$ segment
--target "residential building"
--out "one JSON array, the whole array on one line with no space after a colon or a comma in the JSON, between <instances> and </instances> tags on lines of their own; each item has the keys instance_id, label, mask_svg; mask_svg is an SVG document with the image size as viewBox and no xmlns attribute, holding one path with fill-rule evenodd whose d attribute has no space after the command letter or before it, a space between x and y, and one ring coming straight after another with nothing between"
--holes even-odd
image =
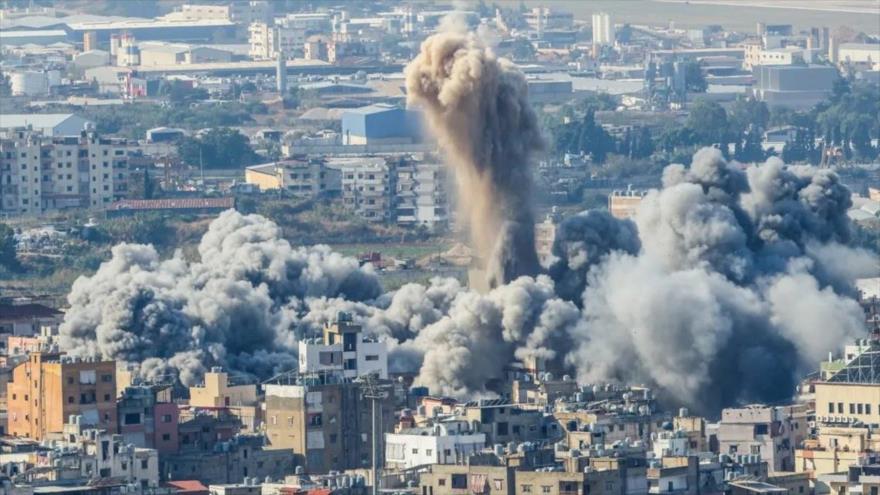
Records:
<instances>
[{"instance_id":1,"label":"residential building","mask_svg":"<svg viewBox=\"0 0 880 495\"><path fill-rule=\"evenodd\" d=\"M448 210L447 177L446 168L443 164L418 161L407 161L397 166L396 220L399 225L422 225L430 228L446 225L449 219Z\"/></svg>"},{"instance_id":2,"label":"residential building","mask_svg":"<svg viewBox=\"0 0 880 495\"><path fill-rule=\"evenodd\" d=\"M471 432L469 424L465 421L452 419L437 422L431 426L404 429L395 433L386 433L385 438L385 466L400 469L406 469L429 464L452 464L465 462L470 455L480 452L486 445L486 434Z\"/></svg>"},{"instance_id":3,"label":"residential building","mask_svg":"<svg viewBox=\"0 0 880 495\"><path fill-rule=\"evenodd\" d=\"M555 421L544 421L543 411L532 409L526 409L511 403L503 399L483 399L476 401L468 402L462 408L461 417L471 424L475 432L485 434L487 445L512 442L526 442L558 437L562 435L562 430Z\"/></svg>"},{"instance_id":4,"label":"residential building","mask_svg":"<svg viewBox=\"0 0 880 495\"><path fill-rule=\"evenodd\" d=\"M139 447L155 449L161 454L172 453L177 451L179 443L178 435L179 413L177 404L172 401L172 388L157 386L130 386L124 389L117 403L118 431L126 443Z\"/></svg>"},{"instance_id":5,"label":"residential building","mask_svg":"<svg viewBox=\"0 0 880 495\"><path fill-rule=\"evenodd\" d=\"M257 384L230 384L228 374L218 367L214 367L211 371L205 374L203 384L189 388L190 397L189 404L191 408L203 408L212 409L223 408L227 410L233 415L240 419L245 430L253 432L259 425L259 419L260 405L257 398Z\"/></svg>"},{"instance_id":6,"label":"residential building","mask_svg":"<svg viewBox=\"0 0 880 495\"><path fill-rule=\"evenodd\" d=\"M280 161L247 167L245 171L245 179L248 184L254 184L262 191L283 189L295 197L313 198L325 195L337 195L341 189L341 172L337 169L327 167L323 161L318 159L299 160L295 159L289 159Z\"/></svg>"},{"instance_id":7,"label":"residential building","mask_svg":"<svg viewBox=\"0 0 880 495\"><path fill-rule=\"evenodd\" d=\"M136 487L140 492L145 493L159 486L159 455L156 449L138 447L126 442L123 437L106 430L86 428L76 416L73 422L64 425L61 443L69 449L74 449L74 453L78 458L81 476L87 480L97 478L114 478ZM56 456L62 456L66 453L60 449L56 451Z\"/></svg>"},{"instance_id":8,"label":"residential building","mask_svg":"<svg viewBox=\"0 0 880 495\"><path fill-rule=\"evenodd\" d=\"M197 480L205 484L218 484L241 483L246 479L281 479L294 473L295 459L286 451L266 449L263 435L238 435L227 439L212 442L210 447L203 447L182 449L179 453L162 456L160 470L163 480Z\"/></svg>"},{"instance_id":9,"label":"residential building","mask_svg":"<svg viewBox=\"0 0 880 495\"><path fill-rule=\"evenodd\" d=\"M299 341L299 373L330 372L339 372L346 378L356 378L374 374L383 379L388 379L388 358L387 343L366 335L360 325L354 324L350 314L339 312L334 321L324 325L322 339L304 339Z\"/></svg>"},{"instance_id":10,"label":"residential building","mask_svg":"<svg viewBox=\"0 0 880 495\"><path fill-rule=\"evenodd\" d=\"M719 452L733 456L740 455L750 455L757 456L766 461L770 472L783 471L793 471L795 466L794 449L807 437L808 427L806 416L807 410L805 405L775 406L752 405L747 407L723 409L717 433Z\"/></svg>"},{"instance_id":11,"label":"residential building","mask_svg":"<svg viewBox=\"0 0 880 495\"><path fill-rule=\"evenodd\" d=\"M391 222L394 217L394 206L397 174L396 169L396 164L379 157L363 157L340 165L341 177L343 206L366 220L374 222Z\"/></svg>"},{"instance_id":12,"label":"residential building","mask_svg":"<svg viewBox=\"0 0 880 495\"><path fill-rule=\"evenodd\" d=\"M568 30L573 27L574 17L571 12L543 7L533 7L532 9L524 13L523 17L530 30L542 33L548 30Z\"/></svg>"},{"instance_id":13,"label":"residential building","mask_svg":"<svg viewBox=\"0 0 880 495\"><path fill-rule=\"evenodd\" d=\"M79 136L48 137L36 132L24 129L10 129L0 135L0 213L19 215L36 215L51 211L73 208L105 209L113 202L128 195L128 153L130 146L126 140L113 138L102 138L93 132L84 132Z\"/></svg>"},{"instance_id":14,"label":"residential building","mask_svg":"<svg viewBox=\"0 0 880 495\"><path fill-rule=\"evenodd\" d=\"M63 314L59 311L46 305L35 303L27 303L23 304L0 304L0 335L7 334L11 336L31 336L39 334L43 327L55 328L62 322Z\"/></svg>"},{"instance_id":15,"label":"residential building","mask_svg":"<svg viewBox=\"0 0 880 495\"><path fill-rule=\"evenodd\" d=\"M97 427L115 433L117 429L116 388L116 367L114 361L82 361L57 354L37 352L29 355L28 359L14 368L12 381L7 384L8 424L7 432L12 435L41 440L53 433L62 433L65 422L72 416L80 416L80 424Z\"/></svg>"},{"instance_id":16,"label":"residential building","mask_svg":"<svg viewBox=\"0 0 880 495\"><path fill-rule=\"evenodd\" d=\"M699 458L695 456L668 456L653 460L653 465L649 464L647 471L648 494L659 494L696 495L700 493L699 478Z\"/></svg>"},{"instance_id":17,"label":"residential building","mask_svg":"<svg viewBox=\"0 0 880 495\"><path fill-rule=\"evenodd\" d=\"M611 215L619 219L633 218L636 214L641 203L647 191L640 191L629 188L626 190L618 190L614 191L609 195L608 202L608 209Z\"/></svg>"},{"instance_id":18,"label":"residential building","mask_svg":"<svg viewBox=\"0 0 880 495\"><path fill-rule=\"evenodd\" d=\"M275 449L283 452L305 468L305 472L314 473L368 467L372 460L372 408L370 399L365 397L366 390L363 384L345 378L337 371L283 376L265 385L265 431L269 449ZM376 411L379 416L378 444L380 456L384 449L384 432L392 431L394 422L393 397L387 393L383 399L377 399Z\"/></svg>"},{"instance_id":19,"label":"residential building","mask_svg":"<svg viewBox=\"0 0 880 495\"><path fill-rule=\"evenodd\" d=\"M233 54L228 51L206 46L193 46L185 44L177 44L161 42L147 42L139 44L140 66L172 66L182 64L214 63L231 62Z\"/></svg>"}]
</instances>

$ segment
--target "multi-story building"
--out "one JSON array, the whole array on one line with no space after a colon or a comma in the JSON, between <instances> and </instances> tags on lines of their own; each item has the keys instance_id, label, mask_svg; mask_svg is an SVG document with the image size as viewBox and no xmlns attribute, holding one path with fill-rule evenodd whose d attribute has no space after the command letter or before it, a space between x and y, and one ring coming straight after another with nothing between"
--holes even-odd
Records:
<instances>
[{"instance_id":1,"label":"multi-story building","mask_svg":"<svg viewBox=\"0 0 880 495\"><path fill-rule=\"evenodd\" d=\"M794 450L806 437L808 432L807 409L805 405L775 406L752 405L740 408L723 409L717 433L719 452L730 455L750 455L757 456L766 461L770 471L793 471L795 466Z\"/></svg>"},{"instance_id":2,"label":"multi-story building","mask_svg":"<svg viewBox=\"0 0 880 495\"><path fill-rule=\"evenodd\" d=\"M151 489L155 490L159 483L159 455L156 449L139 447L125 441L124 437L102 429L85 428L79 421L79 417L75 417L73 422L64 425L62 444L75 450L79 459L80 474L84 479L105 478L114 478L136 487L140 493L147 493Z\"/></svg>"},{"instance_id":3,"label":"multi-story building","mask_svg":"<svg viewBox=\"0 0 880 495\"><path fill-rule=\"evenodd\" d=\"M610 214L616 218L621 219L631 218L635 216L646 192L630 189L625 190L614 191L609 195L608 202L608 207Z\"/></svg>"},{"instance_id":4,"label":"multi-story building","mask_svg":"<svg viewBox=\"0 0 880 495\"><path fill-rule=\"evenodd\" d=\"M466 420L472 425L475 432L486 434L486 440L489 445L501 443L537 441L550 438L557 438L563 433L555 421L544 421L544 414L539 410L523 408L502 399L483 399L467 403L463 406L461 417Z\"/></svg>"},{"instance_id":5,"label":"multi-story building","mask_svg":"<svg viewBox=\"0 0 880 495\"><path fill-rule=\"evenodd\" d=\"M265 432L269 444L267 448L281 450L305 467L306 472L323 472L368 467L372 460L372 414L371 399L365 396L370 388L358 382L347 379L337 372L316 373L291 375L277 378L274 383L265 384ZM393 430L394 419L393 398L391 394L384 394L381 399L377 399L376 409L379 419L375 422L379 425L377 442L379 456L384 452L384 433Z\"/></svg>"},{"instance_id":6,"label":"multi-story building","mask_svg":"<svg viewBox=\"0 0 880 495\"><path fill-rule=\"evenodd\" d=\"M7 385L8 419L8 434L41 440L53 433L61 433L67 419L72 416L80 416L81 425L93 426L115 433L117 429L116 385L116 366L114 361L80 361L57 354L37 352L30 354L27 360L14 368L12 380Z\"/></svg>"},{"instance_id":7,"label":"multi-story building","mask_svg":"<svg viewBox=\"0 0 880 495\"><path fill-rule=\"evenodd\" d=\"M304 340L299 341L299 373L334 372L342 374L346 378L354 378L375 374L382 379L388 379L387 344L364 334L361 326L353 323L350 314L339 312L335 321L324 325L322 339Z\"/></svg>"},{"instance_id":8,"label":"multi-story building","mask_svg":"<svg viewBox=\"0 0 880 495\"><path fill-rule=\"evenodd\" d=\"M245 171L245 179L248 184L255 184L262 191L283 189L296 197L313 198L320 196L338 194L341 188L341 172L337 169L327 167L322 160L313 159L307 160L288 159L276 162L247 167Z\"/></svg>"},{"instance_id":9,"label":"multi-story building","mask_svg":"<svg viewBox=\"0 0 880 495\"><path fill-rule=\"evenodd\" d=\"M271 22L261 21L252 22L248 29L248 33L250 48L249 52L251 57L257 60L270 60L278 58L279 52L287 58L291 58L302 53L307 40L311 35L329 32L330 26L330 14L318 13L305 13L303 14L290 14L284 17L280 17Z\"/></svg>"},{"instance_id":10,"label":"multi-story building","mask_svg":"<svg viewBox=\"0 0 880 495\"><path fill-rule=\"evenodd\" d=\"M253 432L259 425L259 413L260 409L257 396L257 384L243 384L233 385L229 383L229 376L218 367L205 374L203 385L189 387L190 397L189 404L191 408L204 408L211 409L224 408L240 419L245 430Z\"/></svg>"},{"instance_id":11,"label":"multi-story building","mask_svg":"<svg viewBox=\"0 0 880 495\"><path fill-rule=\"evenodd\" d=\"M399 225L422 225L431 228L448 224L448 210L447 177L445 168L442 164L423 162L407 162L397 166L396 199L396 220Z\"/></svg>"},{"instance_id":12,"label":"multi-story building","mask_svg":"<svg viewBox=\"0 0 880 495\"><path fill-rule=\"evenodd\" d=\"M131 386L124 389L117 402L118 431L126 442L138 447L150 448L155 449L162 454L176 452L178 447L178 434L179 412L177 405L172 400L172 388L157 386Z\"/></svg>"},{"instance_id":13,"label":"multi-story building","mask_svg":"<svg viewBox=\"0 0 880 495\"><path fill-rule=\"evenodd\" d=\"M126 197L128 190L128 142L120 139L101 138L95 132L83 132L80 136L50 137L25 129L11 129L0 135L0 213L15 215L36 215L47 212L70 208L104 209L114 201Z\"/></svg>"},{"instance_id":14,"label":"multi-story building","mask_svg":"<svg viewBox=\"0 0 880 495\"><path fill-rule=\"evenodd\" d=\"M384 158L366 157L341 166L341 175L343 206L368 221L379 222L388 222L394 219L394 196L397 176L395 163L387 163Z\"/></svg>"},{"instance_id":15,"label":"multi-story building","mask_svg":"<svg viewBox=\"0 0 880 495\"><path fill-rule=\"evenodd\" d=\"M467 460L470 455L480 452L486 445L486 434L472 432L468 423L462 420L452 419L444 421L438 421L429 426L404 429L396 433L389 433L385 435L385 455L386 467L405 469L430 464L450 464L461 463Z\"/></svg>"}]
</instances>

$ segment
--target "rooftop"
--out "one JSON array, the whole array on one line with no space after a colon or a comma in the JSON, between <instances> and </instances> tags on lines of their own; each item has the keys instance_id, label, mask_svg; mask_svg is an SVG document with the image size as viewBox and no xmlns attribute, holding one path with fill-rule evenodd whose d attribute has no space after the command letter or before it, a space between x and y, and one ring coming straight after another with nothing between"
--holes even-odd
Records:
<instances>
[{"instance_id":1,"label":"rooftop","mask_svg":"<svg viewBox=\"0 0 880 495\"><path fill-rule=\"evenodd\" d=\"M867 349L852 360L842 369L826 381L829 383L871 384L880 384L880 345L875 340Z\"/></svg>"}]
</instances>

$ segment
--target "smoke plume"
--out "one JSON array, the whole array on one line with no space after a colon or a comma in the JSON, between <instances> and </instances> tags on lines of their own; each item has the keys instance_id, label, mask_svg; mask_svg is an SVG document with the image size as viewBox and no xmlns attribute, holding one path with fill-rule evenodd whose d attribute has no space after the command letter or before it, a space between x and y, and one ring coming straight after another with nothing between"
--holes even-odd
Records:
<instances>
[{"instance_id":1,"label":"smoke plume","mask_svg":"<svg viewBox=\"0 0 880 495\"><path fill-rule=\"evenodd\" d=\"M535 115L528 102L526 81L522 73L509 60L498 58L476 35L453 31L435 34L422 43L420 54L406 67L406 85L409 101L424 108L427 120L455 173L460 205L469 224L472 240L485 265L490 286L498 286L523 275L534 275L540 270L534 245L534 221L531 200L532 196L531 155L544 146Z\"/></svg>"}]
</instances>

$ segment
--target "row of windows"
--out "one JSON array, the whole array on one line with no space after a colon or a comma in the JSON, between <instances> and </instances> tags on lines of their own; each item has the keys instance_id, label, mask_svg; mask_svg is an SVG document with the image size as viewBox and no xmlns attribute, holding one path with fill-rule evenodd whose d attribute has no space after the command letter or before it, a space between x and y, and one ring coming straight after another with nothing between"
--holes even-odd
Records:
<instances>
[{"instance_id":1,"label":"row of windows","mask_svg":"<svg viewBox=\"0 0 880 495\"><path fill-rule=\"evenodd\" d=\"M872 414L872 409L871 404L863 403L849 403L848 408L849 414L864 414L868 415ZM829 401L828 406L828 410L829 414L844 414L844 403L840 402L834 403Z\"/></svg>"}]
</instances>

